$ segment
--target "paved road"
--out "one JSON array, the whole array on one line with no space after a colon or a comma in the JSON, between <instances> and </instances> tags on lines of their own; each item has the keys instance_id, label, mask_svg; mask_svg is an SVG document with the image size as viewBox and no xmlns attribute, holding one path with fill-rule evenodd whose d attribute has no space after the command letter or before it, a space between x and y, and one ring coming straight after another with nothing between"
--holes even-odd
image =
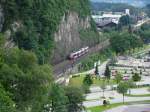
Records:
<instances>
[{"instance_id":1,"label":"paved road","mask_svg":"<svg viewBox=\"0 0 150 112\"><path fill-rule=\"evenodd\" d=\"M83 105L86 107L93 107L103 105L103 101L101 100L94 100L92 101L87 101L83 102ZM125 102L131 102L136 101L134 102L139 101L149 101L150 99L150 97L125 97ZM110 104L121 103L122 102L122 98L120 96L119 98L110 100Z\"/></svg>"},{"instance_id":2,"label":"paved road","mask_svg":"<svg viewBox=\"0 0 150 112\"><path fill-rule=\"evenodd\" d=\"M134 28L136 28L142 26L142 25L150 20L149 18L147 18L144 20L139 21L135 26L134 24Z\"/></svg>"},{"instance_id":3,"label":"paved road","mask_svg":"<svg viewBox=\"0 0 150 112\"><path fill-rule=\"evenodd\" d=\"M83 103L85 107L92 107L96 106L103 105L103 99L101 98L103 95L103 91L102 93L100 87L99 90L100 91L96 91L94 90L98 89L98 87L95 87L91 89L92 91L92 93L86 95L86 99L88 100ZM114 97L114 99L111 99L110 102L111 104L116 103L121 103L122 101L122 95L118 93L115 91L105 91L105 96L106 98L110 97ZM128 102L139 101L150 100L150 97L131 97L125 96L125 101ZM149 93L147 89L148 88L141 88L137 89L130 89L132 90L131 94L136 95L145 94L149 94Z\"/></svg>"},{"instance_id":4,"label":"paved road","mask_svg":"<svg viewBox=\"0 0 150 112\"><path fill-rule=\"evenodd\" d=\"M122 106L118 107L108 110L104 111L105 112L150 112L150 105L148 104L139 104L137 105Z\"/></svg>"}]
</instances>

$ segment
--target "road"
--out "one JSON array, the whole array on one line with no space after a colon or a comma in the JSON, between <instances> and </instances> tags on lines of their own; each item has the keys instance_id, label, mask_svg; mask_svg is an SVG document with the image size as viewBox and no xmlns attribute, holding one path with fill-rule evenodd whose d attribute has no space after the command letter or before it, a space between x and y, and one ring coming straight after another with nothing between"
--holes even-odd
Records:
<instances>
[{"instance_id":1,"label":"road","mask_svg":"<svg viewBox=\"0 0 150 112\"><path fill-rule=\"evenodd\" d=\"M83 102L83 105L86 107L93 107L103 105L103 101L101 100L94 100L92 101L87 101ZM149 101L150 99L150 97L125 97L125 102L132 102L135 101L133 102L140 101ZM122 97L117 97L119 98L110 100L110 104L119 103L123 102L122 101Z\"/></svg>"},{"instance_id":2,"label":"road","mask_svg":"<svg viewBox=\"0 0 150 112\"><path fill-rule=\"evenodd\" d=\"M144 20L139 21L135 26L134 24L134 28L135 28L139 27L150 20L149 18L147 18Z\"/></svg>"},{"instance_id":3,"label":"road","mask_svg":"<svg viewBox=\"0 0 150 112\"><path fill-rule=\"evenodd\" d=\"M100 87L99 90L99 91L95 91L98 89L98 87L95 87L91 89L92 91L90 92L93 92L86 95L86 100L88 100L83 103L85 107L93 107L101 105L103 105L103 99L101 97L103 96L103 92L101 91L100 91ZM112 97L115 99L110 99L110 102L111 104L116 103L121 103L122 101L122 95L118 93L115 91L107 91L109 90L105 91L105 97L107 98ZM140 88L138 89L131 89L131 94L134 95L150 94L150 91L149 93L147 88ZM129 102L138 101L150 100L150 97L133 97L125 96L125 102Z\"/></svg>"},{"instance_id":4,"label":"road","mask_svg":"<svg viewBox=\"0 0 150 112\"><path fill-rule=\"evenodd\" d=\"M106 112L150 112L150 104L139 104L135 105L130 105L126 106L128 105L117 107L109 110L103 111Z\"/></svg>"}]
</instances>

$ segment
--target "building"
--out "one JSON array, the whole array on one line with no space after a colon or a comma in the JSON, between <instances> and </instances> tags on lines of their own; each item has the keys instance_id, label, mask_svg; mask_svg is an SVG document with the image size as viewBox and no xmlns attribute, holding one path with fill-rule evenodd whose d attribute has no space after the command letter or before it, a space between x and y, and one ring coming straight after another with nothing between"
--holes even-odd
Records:
<instances>
[{"instance_id":1,"label":"building","mask_svg":"<svg viewBox=\"0 0 150 112\"><path fill-rule=\"evenodd\" d=\"M125 12L126 15L130 15L130 9L126 9Z\"/></svg>"},{"instance_id":2,"label":"building","mask_svg":"<svg viewBox=\"0 0 150 112\"><path fill-rule=\"evenodd\" d=\"M110 20L111 21L107 20L105 21L104 21L97 23L96 24L97 27L102 29L103 28L112 27L116 27L118 23L115 22Z\"/></svg>"},{"instance_id":3,"label":"building","mask_svg":"<svg viewBox=\"0 0 150 112\"><path fill-rule=\"evenodd\" d=\"M119 23L119 19L123 16L119 14L118 15L114 14L116 15L112 14L104 14L102 15L92 15L92 17L96 23L100 23L106 21L104 22L109 21L111 21L116 23L117 25Z\"/></svg>"},{"instance_id":4,"label":"building","mask_svg":"<svg viewBox=\"0 0 150 112\"><path fill-rule=\"evenodd\" d=\"M100 14L96 15L92 15L92 17L96 23L97 27L100 28L106 27L109 26L111 27L112 26L119 24L119 22L120 18L124 15L130 15L130 10L128 9L126 9L125 12L104 12Z\"/></svg>"}]
</instances>

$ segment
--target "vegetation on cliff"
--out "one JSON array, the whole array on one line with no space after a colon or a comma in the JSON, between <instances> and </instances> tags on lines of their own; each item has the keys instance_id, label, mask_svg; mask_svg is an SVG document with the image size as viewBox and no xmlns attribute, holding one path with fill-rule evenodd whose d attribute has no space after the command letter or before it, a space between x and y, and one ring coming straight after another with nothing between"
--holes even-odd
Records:
<instances>
[{"instance_id":1,"label":"vegetation on cliff","mask_svg":"<svg viewBox=\"0 0 150 112\"><path fill-rule=\"evenodd\" d=\"M80 17L85 18L83 17L87 17L90 13L89 2L88 0L36 0L38 1L30 0L2 0L1 3L4 10L5 21L4 23L3 32L11 28L13 23L16 22L19 24L19 29L15 32L12 33L12 38L13 36L14 41L19 47L24 49L33 51L37 56L41 64L46 63L51 55L52 51L52 49L54 46L54 35L53 35L57 30L63 15L68 13L70 11L74 11L78 13Z\"/></svg>"},{"instance_id":2,"label":"vegetation on cliff","mask_svg":"<svg viewBox=\"0 0 150 112\"><path fill-rule=\"evenodd\" d=\"M5 19L2 31L0 34L0 106L0 111L7 112L49 112L51 109L55 112L71 112L69 111L75 112L83 108L82 104L83 98L82 91L77 88L68 87L64 88L60 85L54 84L52 73L52 67L48 64L47 64L51 56L52 51L54 46L54 33L57 32L60 22L63 16L68 14L71 11L77 12L82 19L86 18L90 13L89 4L89 0L1 0L0 3L3 9ZM5 44L8 42L4 34L9 30L11 31L11 38L15 42L16 46L12 48L6 48Z\"/></svg>"},{"instance_id":3,"label":"vegetation on cliff","mask_svg":"<svg viewBox=\"0 0 150 112\"><path fill-rule=\"evenodd\" d=\"M53 81L52 74L52 69L50 65L46 64L40 65L38 64L38 60L36 56L33 52L25 50L20 49L16 47L14 48L7 49L4 47L5 39L3 35L1 35L0 38L0 106L0 111L3 112L49 112L52 108L53 112L70 112L71 109L73 111L71 112L76 112L77 110L81 110L83 107L82 103L84 99L83 94L81 90L77 88L68 87L64 88Z\"/></svg>"},{"instance_id":4,"label":"vegetation on cliff","mask_svg":"<svg viewBox=\"0 0 150 112\"><path fill-rule=\"evenodd\" d=\"M43 101L44 102L49 87L52 81L52 76L51 67L48 65L38 65L38 62L36 57L35 54L29 51L21 50L17 48L7 49L6 50L3 46L4 41L4 37L0 36L0 62L0 85L3 85L1 86L0 87L0 91L3 91L0 98L0 103L4 103L4 107L5 106L5 102L7 103L6 106L7 108L3 107L3 108L0 107L0 110L5 108L7 112L8 112L10 108L12 112L15 107L17 110L22 111L27 109L25 108L32 107L30 108L39 110L42 106Z\"/></svg>"}]
</instances>

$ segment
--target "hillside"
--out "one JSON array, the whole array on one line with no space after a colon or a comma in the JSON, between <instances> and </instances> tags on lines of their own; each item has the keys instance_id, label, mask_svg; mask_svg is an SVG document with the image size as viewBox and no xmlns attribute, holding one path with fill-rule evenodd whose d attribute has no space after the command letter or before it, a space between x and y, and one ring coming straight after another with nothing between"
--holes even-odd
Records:
<instances>
[{"instance_id":1,"label":"hillside","mask_svg":"<svg viewBox=\"0 0 150 112\"><path fill-rule=\"evenodd\" d=\"M99 42L99 37L93 24L90 16L89 1L87 0L74 0L76 1L68 0L40 0L36 1L32 0L14 0L8 1L3 0L1 3L0 17L5 19L1 19L0 24L4 27L0 27L2 31L2 33L9 32L9 35L6 36L11 40L21 49L29 50L34 52L37 56L40 64L48 63L52 61L53 59L52 63L57 63L63 60L67 57L69 53L76 49L78 49L86 45L91 46ZM82 32L86 32L88 34L86 34ZM81 36L83 35L87 37L85 37Z\"/></svg>"},{"instance_id":2,"label":"hillside","mask_svg":"<svg viewBox=\"0 0 150 112\"><path fill-rule=\"evenodd\" d=\"M100 42L100 38L94 23L91 18L90 14L89 1L87 0L1 0L0 3L0 106L0 112L50 112L51 108L55 112L75 112L82 109L82 102L84 99L82 95L82 91L77 88L64 88L54 82L51 64L59 63L61 61L65 60L70 52L84 46L93 46ZM71 102L73 98L79 100L75 102ZM73 95L69 96L71 92ZM79 108L78 104L81 104Z\"/></svg>"}]
</instances>

